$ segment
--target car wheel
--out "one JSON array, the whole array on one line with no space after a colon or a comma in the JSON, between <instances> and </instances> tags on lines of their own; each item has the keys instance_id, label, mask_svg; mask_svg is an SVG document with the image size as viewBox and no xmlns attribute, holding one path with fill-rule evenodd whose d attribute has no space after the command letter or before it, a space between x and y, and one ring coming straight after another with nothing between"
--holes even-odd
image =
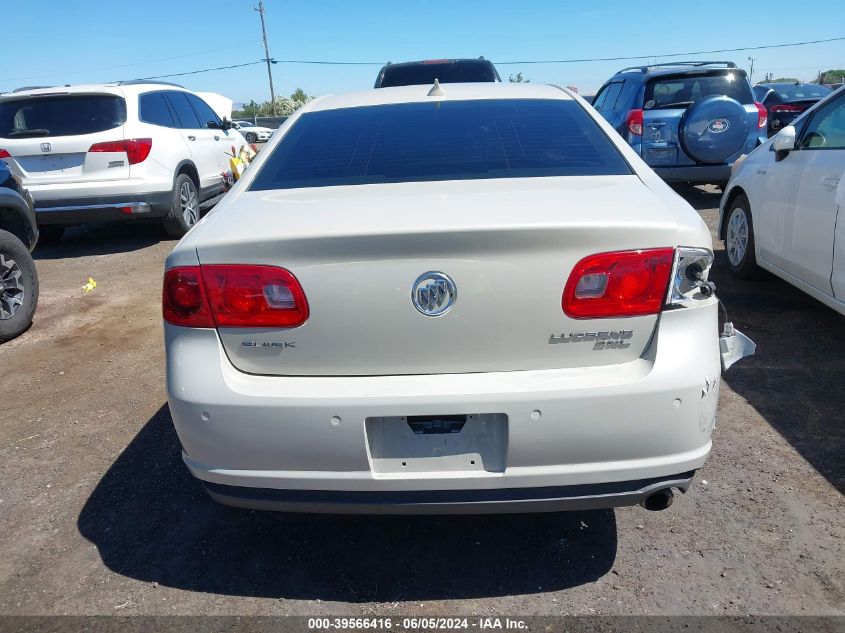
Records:
<instances>
[{"instance_id":1,"label":"car wheel","mask_svg":"<svg viewBox=\"0 0 845 633\"><path fill-rule=\"evenodd\" d=\"M245 137L246 141L251 144L256 143L257 141L257 137L255 133L249 132L245 135Z\"/></svg>"},{"instance_id":2,"label":"car wheel","mask_svg":"<svg viewBox=\"0 0 845 633\"><path fill-rule=\"evenodd\" d=\"M732 202L729 208L725 229L725 246L730 270L735 276L745 279L753 277L759 271L756 260L753 225L749 202L745 195L739 195Z\"/></svg>"},{"instance_id":3,"label":"car wheel","mask_svg":"<svg viewBox=\"0 0 845 633\"><path fill-rule=\"evenodd\" d=\"M192 179L186 174L179 174L175 180L171 207L163 222L166 233L173 238L181 238L200 220L200 209L197 188Z\"/></svg>"},{"instance_id":4,"label":"car wheel","mask_svg":"<svg viewBox=\"0 0 845 633\"><path fill-rule=\"evenodd\" d=\"M0 229L0 344L18 336L29 328L37 305L39 289L37 274L34 262L28 250L15 235Z\"/></svg>"},{"instance_id":5,"label":"car wheel","mask_svg":"<svg viewBox=\"0 0 845 633\"><path fill-rule=\"evenodd\" d=\"M39 226L39 234L38 245L53 245L57 244L61 241L66 227L59 225L47 225L45 226Z\"/></svg>"}]
</instances>

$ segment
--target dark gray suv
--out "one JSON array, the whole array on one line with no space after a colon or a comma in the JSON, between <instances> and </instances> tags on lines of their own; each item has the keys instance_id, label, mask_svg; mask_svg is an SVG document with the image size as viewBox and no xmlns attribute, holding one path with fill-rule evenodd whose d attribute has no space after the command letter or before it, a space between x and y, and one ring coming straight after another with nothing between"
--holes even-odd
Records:
<instances>
[{"instance_id":1,"label":"dark gray suv","mask_svg":"<svg viewBox=\"0 0 845 633\"><path fill-rule=\"evenodd\" d=\"M608 80L596 94L593 105L664 180L674 182L725 184L729 180L733 161L767 140L767 110L755 100L745 72L731 62L694 61L625 68Z\"/></svg>"},{"instance_id":2,"label":"dark gray suv","mask_svg":"<svg viewBox=\"0 0 845 633\"><path fill-rule=\"evenodd\" d=\"M10 173L5 162L0 158L0 344L22 334L31 324L38 300L39 286L35 265L30 253L39 238L31 196Z\"/></svg>"}]
</instances>

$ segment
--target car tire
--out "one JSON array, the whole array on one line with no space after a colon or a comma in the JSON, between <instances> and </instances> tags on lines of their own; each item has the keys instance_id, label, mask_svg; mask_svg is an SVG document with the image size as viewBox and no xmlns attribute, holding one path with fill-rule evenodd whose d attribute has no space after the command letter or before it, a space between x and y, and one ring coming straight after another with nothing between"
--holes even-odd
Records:
<instances>
[{"instance_id":1,"label":"car tire","mask_svg":"<svg viewBox=\"0 0 845 633\"><path fill-rule=\"evenodd\" d=\"M753 224L749 201L744 194L740 194L730 203L725 226L725 246L729 268L736 277L743 279L753 278L760 272L756 260Z\"/></svg>"},{"instance_id":2,"label":"car tire","mask_svg":"<svg viewBox=\"0 0 845 633\"><path fill-rule=\"evenodd\" d=\"M174 183L171 206L163 221L164 228L169 237L178 239L185 235L200 219L200 213L199 198L196 185L192 179L186 174L182 173L177 176Z\"/></svg>"},{"instance_id":3,"label":"car tire","mask_svg":"<svg viewBox=\"0 0 845 633\"><path fill-rule=\"evenodd\" d=\"M61 242L66 227L61 225L46 225L44 226L39 226L39 234L38 245L55 245Z\"/></svg>"},{"instance_id":4,"label":"car tire","mask_svg":"<svg viewBox=\"0 0 845 633\"><path fill-rule=\"evenodd\" d=\"M10 340L20 335L30 327L38 301L39 287L35 264L28 250L15 235L0 229L0 343Z\"/></svg>"},{"instance_id":5,"label":"car tire","mask_svg":"<svg viewBox=\"0 0 845 633\"><path fill-rule=\"evenodd\" d=\"M253 144L257 142L257 136L255 133L249 132L245 134L245 139L248 143Z\"/></svg>"}]
</instances>

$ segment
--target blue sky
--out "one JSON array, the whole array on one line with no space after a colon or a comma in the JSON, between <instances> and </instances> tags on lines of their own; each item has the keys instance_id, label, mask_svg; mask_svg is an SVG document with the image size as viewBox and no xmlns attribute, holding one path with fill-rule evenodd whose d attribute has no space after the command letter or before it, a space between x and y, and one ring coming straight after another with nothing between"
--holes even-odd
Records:
<instances>
[{"instance_id":1,"label":"blue sky","mask_svg":"<svg viewBox=\"0 0 845 633\"><path fill-rule=\"evenodd\" d=\"M354 0L265 0L271 56L277 59L300 59L392 62L427 58L484 56L494 61L650 55L792 42L845 36L841 0L815 0L809 11L795 10L795 3L779 0L640 3L625 1L570 2L546 0ZM263 58L259 18L250 0L76 0L5 0L3 10L4 62L0 68L0 91L28 85L98 82L173 73L253 61ZM759 79L767 72L810 79L820 70L845 67L845 41L817 45L715 55L748 67L747 56L756 56L754 76ZM321 66L279 64L272 66L277 94L290 94L297 86L314 95L371 87L379 66ZM640 62L594 62L588 63L499 66L503 78L520 71L534 82L574 84L584 93L595 89L618 68ZM257 65L172 79L192 89L220 92L238 101L266 100L269 96L265 66Z\"/></svg>"}]
</instances>

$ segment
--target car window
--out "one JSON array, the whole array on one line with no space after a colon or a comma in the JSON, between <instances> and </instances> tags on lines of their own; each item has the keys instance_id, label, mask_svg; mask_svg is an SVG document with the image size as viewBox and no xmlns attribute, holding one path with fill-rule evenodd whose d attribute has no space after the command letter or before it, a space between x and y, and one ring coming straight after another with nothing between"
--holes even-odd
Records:
<instances>
[{"instance_id":1,"label":"car window","mask_svg":"<svg viewBox=\"0 0 845 633\"><path fill-rule=\"evenodd\" d=\"M440 63L424 62L419 63L390 65L384 68L380 87L386 87L410 85L426 85L433 84L435 77L441 83L480 82L493 82L497 79L492 64L485 60L463 60L459 62L444 62Z\"/></svg>"},{"instance_id":2,"label":"car window","mask_svg":"<svg viewBox=\"0 0 845 633\"><path fill-rule=\"evenodd\" d=\"M191 104L199 119L202 127L208 127L208 123L212 123L218 127L222 125L222 121L210 106L199 97L193 94L187 93L185 95Z\"/></svg>"},{"instance_id":3,"label":"car window","mask_svg":"<svg viewBox=\"0 0 845 633\"><path fill-rule=\"evenodd\" d=\"M598 111L603 113L611 111L622 88L622 82L611 82L601 94L594 106Z\"/></svg>"},{"instance_id":4,"label":"car window","mask_svg":"<svg viewBox=\"0 0 845 633\"><path fill-rule=\"evenodd\" d=\"M170 104L177 119L178 127L185 129L195 129L204 128L205 126L201 124L194 110L186 98L185 93L174 91L168 91L166 95L167 100Z\"/></svg>"},{"instance_id":5,"label":"car window","mask_svg":"<svg viewBox=\"0 0 845 633\"><path fill-rule=\"evenodd\" d=\"M409 103L336 109L303 114L281 140L255 177L250 189L259 190L422 181L584 175L616 175L633 173L617 149L576 101L566 100L518 99L499 100L438 101L427 103Z\"/></svg>"},{"instance_id":6,"label":"car window","mask_svg":"<svg viewBox=\"0 0 845 633\"><path fill-rule=\"evenodd\" d=\"M825 86L814 84L784 84L774 86L774 89L779 97L785 101L789 101L807 99L820 99L830 94L832 91Z\"/></svg>"},{"instance_id":7,"label":"car window","mask_svg":"<svg viewBox=\"0 0 845 633\"><path fill-rule=\"evenodd\" d=\"M703 74L675 75L653 79L646 84L644 99L644 109L655 109L684 108L696 101L707 97L725 95L743 104L750 104L754 102L753 94L744 74L734 71Z\"/></svg>"},{"instance_id":8,"label":"car window","mask_svg":"<svg viewBox=\"0 0 845 633\"><path fill-rule=\"evenodd\" d=\"M845 98L841 97L822 108L814 114L803 133L799 146L802 149L845 149Z\"/></svg>"},{"instance_id":9,"label":"car window","mask_svg":"<svg viewBox=\"0 0 845 633\"><path fill-rule=\"evenodd\" d=\"M141 94L139 100L139 117L141 121L166 127L176 127L171 110L166 101L163 93L159 92Z\"/></svg>"},{"instance_id":10,"label":"car window","mask_svg":"<svg viewBox=\"0 0 845 633\"><path fill-rule=\"evenodd\" d=\"M601 111L601 108L607 97L607 91L611 84L607 84L598 90L597 94L593 98L591 104L597 111Z\"/></svg>"},{"instance_id":11,"label":"car window","mask_svg":"<svg viewBox=\"0 0 845 633\"><path fill-rule=\"evenodd\" d=\"M55 95L8 100L0 102L0 138L15 138L39 136L67 136L97 133L121 126L126 122L126 105L124 99L115 95L102 94L98 95Z\"/></svg>"}]
</instances>

